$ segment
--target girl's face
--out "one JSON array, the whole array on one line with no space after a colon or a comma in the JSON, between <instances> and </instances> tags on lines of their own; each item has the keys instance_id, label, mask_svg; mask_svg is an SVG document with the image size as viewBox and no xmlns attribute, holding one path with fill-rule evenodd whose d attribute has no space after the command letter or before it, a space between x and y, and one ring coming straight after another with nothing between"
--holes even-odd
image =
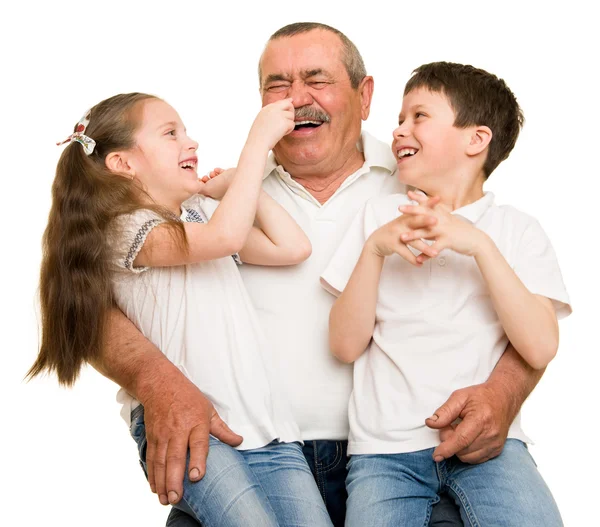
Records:
<instances>
[{"instance_id":1,"label":"girl's face","mask_svg":"<svg viewBox=\"0 0 600 527\"><path fill-rule=\"evenodd\" d=\"M159 204L167 207L179 215L181 203L200 190L201 184L197 175L197 160L196 151L199 144L187 136L185 127L176 111L162 100L152 99L143 103L141 123L136 133L136 145L128 154L128 163L134 176L139 179L150 196Z\"/></svg>"}]
</instances>

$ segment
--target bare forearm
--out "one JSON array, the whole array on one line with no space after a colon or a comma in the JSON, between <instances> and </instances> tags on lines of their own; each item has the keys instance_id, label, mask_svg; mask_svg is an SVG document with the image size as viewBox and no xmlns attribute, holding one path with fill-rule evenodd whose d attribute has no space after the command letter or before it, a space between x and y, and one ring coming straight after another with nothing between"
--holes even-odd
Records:
<instances>
[{"instance_id":1,"label":"bare forearm","mask_svg":"<svg viewBox=\"0 0 600 527\"><path fill-rule=\"evenodd\" d=\"M181 372L166 358L162 352L143 336L131 321L119 310L114 308L109 315L108 333L101 358L91 365L102 374L115 382L144 404L158 392L182 382L189 382Z\"/></svg>"},{"instance_id":2,"label":"bare forearm","mask_svg":"<svg viewBox=\"0 0 600 527\"><path fill-rule=\"evenodd\" d=\"M483 234L481 248L475 256L476 261L488 288L493 305L498 315L501 324L508 337L525 360L534 368L544 368L555 355L558 347L558 327L556 317L549 301L537 297L528 290L518 277L490 238Z\"/></svg>"},{"instance_id":3,"label":"bare forearm","mask_svg":"<svg viewBox=\"0 0 600 527\"><path fill-rule=\"evenodd\" d=\"M258 204L255 221L257 225L264 234L272 243L278 252L288 254L292 256L304 255L304 259L310 255L311 249L310 241L304 232L292 217L272 198L266 192L261 191Z\"/></svg>"},{"instance_id":4,"label":"bare forearm","mask_svg":"<svg viewBox=\"0 0 600 527\"><path fill-rule=\"evenodd\" d=\"M344 362L353 362L364 352L368 345L372 336L375 322L379 282L384 261L383 257L377 255L366 246L365 246L346 287L332 308L330 315L330 348L333 354Z\"/></svg>"},{"instance_id":5,"label":"bare forearm","mask_svg":"<svg viewBox=\"0 0 600 527\"><path fill-rule=\"evenodd\" d=\"M545 369L535 369L528 365L516 350L512 343L509 343L505 351L492 372L486 384L493 388L495 395L500 399L504 401L504 408L510 418L509 422L511 422L519 411L522 405L538 383L544 373Z\"/></svg>"},{"instance_id":6,"label":"bare forearm","mask_svg":"<svg viewBox=\"0 0 600 527\"><path fill-rule=\"evenodd\" d=\"M249 140L246 144L241 154L235 175L220 205L213 215L209 223L219 228L225 238L235 239L234 248L237 253L244 245L254 223L268 151L266 147L254 143Z\"/></svg>"}]
</instances>

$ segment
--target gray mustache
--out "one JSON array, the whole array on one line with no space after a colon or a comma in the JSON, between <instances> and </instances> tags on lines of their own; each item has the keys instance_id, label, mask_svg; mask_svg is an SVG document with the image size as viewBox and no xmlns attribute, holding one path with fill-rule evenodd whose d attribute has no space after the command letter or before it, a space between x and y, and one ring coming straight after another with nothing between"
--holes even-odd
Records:
<instances>
[{"instance_id":1,"label":"gray mustache","mask_svg":"<svg viewBox=\"0 0 600 527\"><path fill-rule=\"evenodd\" d=\"M302 107L295 109L295 120L299 120L320 121L328 123L330 122L330 117L324 112L313 107L307 106L302 106Z\"/></svg>"}]
</instances>

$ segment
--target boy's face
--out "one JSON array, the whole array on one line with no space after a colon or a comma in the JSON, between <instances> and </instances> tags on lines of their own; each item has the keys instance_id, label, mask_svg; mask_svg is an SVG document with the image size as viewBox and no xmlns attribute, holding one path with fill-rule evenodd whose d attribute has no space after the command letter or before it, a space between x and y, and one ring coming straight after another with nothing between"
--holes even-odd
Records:
<instances>
[{"instance_id":1,"label":"boy's face","mask_svg":"<svg viewBox=\"0 0 600 527\"><path fill-rule=\"evenodd\" d=\"M460 176L465 157L465 148L469 145L470 133L467 129L460 129L454 126L455 114L446 97L440 93L434 93L423 87L412 91L404 96L399 119L399 126L394 131L392 149L397 161L400 180L406 184L414 186L427 192L439 188L440 183L451 184L456 176Z\"/></svg>"}]
</instances>

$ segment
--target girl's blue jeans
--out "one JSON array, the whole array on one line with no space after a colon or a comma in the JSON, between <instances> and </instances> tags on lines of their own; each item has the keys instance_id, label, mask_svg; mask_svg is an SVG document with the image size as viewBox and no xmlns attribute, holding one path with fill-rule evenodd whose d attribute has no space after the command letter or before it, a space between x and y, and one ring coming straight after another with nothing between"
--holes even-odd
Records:
<instances>
[{"instance_id":1,"label":"girl's blue jeans","mask_svg":"<svg viewBox=\"0 0 600 527\"><path fill-rule=\"evenodd\" d=\"M439 492L447 491L459 506L463 524L470 527L509 527L557 527L563 525L557 506L525 444L517 439L508 439L501 455L481 464L472 465L461 462L456 456L436 464L432 458L433 449L403 454L353 455L350 460L347 482L348 498L346 516L346 527L428 526L433 505L439 501Z\"/></svg>"},{"instance_id":2,"label":"girl's blue jeans","mask_svg":"<svg viewBox=\"0 0 600 527\"><path fill-rule=\"evenodd\" d=\"M324 503L305 459L300 444L272 442L264 447L247 451L239 451L219 441L211 436L205 476L198 482L190 482L186 474L183 496L177 507L199 521L203 527L292 526L304 527L332 526ZM130 432L138 446L142 466L147 475L145 460L146 440L143 407L139 406L132 411Z\"/></svg>"}]
</instances>

